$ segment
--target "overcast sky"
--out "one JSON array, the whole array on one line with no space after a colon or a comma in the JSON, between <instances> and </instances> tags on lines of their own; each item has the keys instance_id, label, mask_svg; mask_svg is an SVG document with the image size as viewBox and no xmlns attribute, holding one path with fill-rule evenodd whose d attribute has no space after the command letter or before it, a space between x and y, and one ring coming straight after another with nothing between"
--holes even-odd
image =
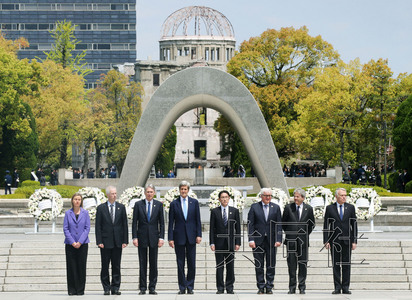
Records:
<instances>
[{"instance_id":1,"label":"overcast sky","mask_svg":"<svg viewBox=\"0 0 412 300\"><path fill-rule=\"evenodd\" d=\"M389 65L395 75L405 72L412 73L412 1L408 0L297 0L291 1L259 0L137 0L137 60L144 60L150 57L154 60L159 60L158 42L162 25L166 18L175 11L184 7L196 5L207 6L219 11L227 17L233 26L238 49L240 43L252 37L257 36L269 28L279 29L283 27L295 27L308 26L310 36L320 35L323 39L332 44L346 63L358 57L363 64L372 59L384 58L389 60Z\"/></svg>"}]
</instances>

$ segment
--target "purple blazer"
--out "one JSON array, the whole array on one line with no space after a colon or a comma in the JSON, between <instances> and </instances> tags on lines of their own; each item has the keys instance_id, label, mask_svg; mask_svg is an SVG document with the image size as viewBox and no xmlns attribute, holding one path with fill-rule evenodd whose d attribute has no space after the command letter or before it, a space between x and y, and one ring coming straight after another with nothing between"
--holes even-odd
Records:
<instances>
[{"instance_id":1,"label":"purple blazer","mask_svg":"<svg viewBox=\"0 0 412 300\"><path fill-rule=\"evenodd\" d=\"M65 239L64 244L72 244L75 242L80 242L81 244L90 243L88 235L90 230L90 219L88 211L80 207L80 212L79 216L77 220L73 209L68 209L65 213L63 228Z\"/></svg>"}]
</instances>

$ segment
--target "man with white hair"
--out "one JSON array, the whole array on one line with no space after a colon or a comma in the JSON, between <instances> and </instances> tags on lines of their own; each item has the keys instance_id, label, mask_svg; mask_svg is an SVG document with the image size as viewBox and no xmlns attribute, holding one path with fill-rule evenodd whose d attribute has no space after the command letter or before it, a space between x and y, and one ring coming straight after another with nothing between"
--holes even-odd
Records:
<instances>
[{"instance_id":1,"label":"man with white hair","mask_svg":"<svg viewBox=\"0 0 412 300\"><path fill-rule=\"evenodd\" d=\"M352 204L346 203L347 191L343 188L338 188L335 193L336 202L327 206L325 212L323 234L323 241L326 249L331 249L331 253L333 266L334 290L331 294L351 294L349 289L350 281L350 273L351 251L356 249L357 243L357 222L355 208Z\"/></svg>"},{"instance_id":2,"label":"man with white hair","mask_svg":"<svg viewBox=\"0 0 412 300\"><path fill-rule=\"evenodd\" d=\"M100 249L101 257L101 274L100 272L101 281L104 291L104 295L116 295L120 295L121 271L121 263L122 249L126 247L128 243L128 226L126 210L124 205L116 201L117 195L116 187L108 186L106 189L106 194L108 198L108 201L98 206L96 212L95 230L96 238L96 243ZM112 268L112 280L110 283L109 270L110 263Z\"/></svg>"},{"instance_id":3,"label":"man with white hair","mask_svg":"<svg viewBox=\"0 0 412 300\"><path fill-rule=\"evenodd\" d=\"M276 260L276 248L280 246L282 241L281 213L280 208L277 204L271 202L272 192L270 188L263 188L261 191L261 201L252 205L248 214L249 245L253 250L253 254L255 261L255 270L258 290L258 294L273 294L272 290L274 285L274 281ZM265 259L266 261L266 280L264 273Z\"/></svg>"}]
</instances>

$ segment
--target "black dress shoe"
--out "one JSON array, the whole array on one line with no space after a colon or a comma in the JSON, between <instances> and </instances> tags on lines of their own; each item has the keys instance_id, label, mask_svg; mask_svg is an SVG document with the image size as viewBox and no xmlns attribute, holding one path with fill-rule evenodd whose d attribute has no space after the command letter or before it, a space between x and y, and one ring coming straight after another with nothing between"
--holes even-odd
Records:
<instances>
[{"instance_id":1,"label":"black dress shoe","mask_svg":"<svg viewBox=\"0 0 412 300\"><path fill-rule=\"evenodd\" d=\"M179 290L178 294L185 294L185 290Z\"/></svg>"},{"instance_id":2,"label":"black dress shoe","mask_svg":"<svg viewBox=\"0 0 412 300\"><path fill-rule=\"evenodd\" d=\"M335 290L331 293L334 294L339 294L342 292L339 290Z\"/></svg>"},{"instance_id":3,"label":"black dress shoe","mask_svg":"<svg viewBox=\"0 0 412 300\"><path fill-rule=\"evenodd\" d=\"M342 290L342 294L352 294L351 291L347 290Z\"/></svg>"},{"instance_id":4,"label":"black dress shoe","mask_svg":"<svg viewBox=\"0 0 412 300\"><path fill-rule=\"evenodd\" d=\"M271 288L266 288L266 294L273 294L273 293Z\"/></svg>"},{"instance_id":5,"label":"black dress shoe","mask_svg":"<svg viewBox=\"0 0 412 300\"><path fill-rule=\"evenodd\" d=\"M193 290L191 289L187 289L187 294L194 294Z\"/></svg>"},{"instance_id":6,"label":"black dress shoe","mask_svg":"<svg viewBox=\"0 0 412 300\"><path fill-rule=\"evenodd\" d=\"M149 290L149 294L153 295L157 295L157 292L154 290Z\"/></svg>"},{"instance_id":7,"label":"black dress shoe","mask_svg":"<svg viewBox=\"0 0 412 300\"><path fill-rule=\"evenodd\" d=\"M111 294L114 295L121 295L121 292L118 290L112 290Z\"/></svg>"},{"instance_id":8,"label":"black dress shoe","mask_svg":"<svg viewBox=\"0 0 412 300\"><path fill-rule=\"evenodd\" d=\"M215 293L218 294L223 294L225 292L223 290L219 290Z\"/></svg>"},{"instance_id":9,"label":"black dress shoe","mask_svg":"<svg viewBox=\"0 0 412 300\"><path fill-rule=\"evenodd\" d=\"M146 293L146 291L144 290L140 290L139 295L145 295Z\"/></svg>"},{"instance_id":10,"label":"black dress shoe","mask_svg":"<svg viewBox=\"0 0 412 300\"><path fill-rule=\"evenodd\" d=\"M78 295L84 295L84 292L80 292L78 293L76 294Z\"/></svg>"},{"instance_id":11,"label":"black dress shoe","mask_svg":"<svg viewBox=\"0 0 412 300\"><path fill-rule=\"evenodd\" d=\"M305 294L305 289L300 289L300 294Z\"/></svg>"},{"instance_id":12,"label":"black dress shoe","mask_svg":"<svg viewBox=\"0 0 412 300\"><path fill-rule=\"evenodd\" d=\"M227 294L234 294L234 291L232 290L227 290Z\"/></svg>"},{"instance_id":13,"label":"black dress shoe","mask_svg":"<svg viewBox=\"0 0 412 300\"><path fill-rule=\"evenodd\" d=\"M104 295L110 295L110 291L109 290L105 290L104 293Z\"/></svg>"},{"instance_id":14,"label":"black dress shoe","mask_svg":"<svg viewBox=\"0 0 412 300\"><path fill-rule=\"evenodd\" d=\"M295 294L296 292L296 290L294 289L290 289L288 292L288 294Z\"/></svg>"},{"instance_id":15,"label":"black dress shoe","mask_svg":"<svg viewBox=\"0 0 412 300\"><path fill-rule=\"evenodd\" d=\"M258 289L257 295L258 294L265 294L265 293L264 289Z\"/></svg>"}]
</instances>

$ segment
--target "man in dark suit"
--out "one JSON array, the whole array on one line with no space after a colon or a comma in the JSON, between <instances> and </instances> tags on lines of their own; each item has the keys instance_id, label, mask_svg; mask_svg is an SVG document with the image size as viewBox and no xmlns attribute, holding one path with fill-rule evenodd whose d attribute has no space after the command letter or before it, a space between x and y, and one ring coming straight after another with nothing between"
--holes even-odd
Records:
<instances>
[{"instance_id":1,"label":"man in dark suit","mask_svg":"<svg viewBox=\"0 0 412 300\"><path fill-rule=\"evenodd\" d=\"M241 228L239 211L237 208L228 206L230 196L227 191L223 190L218 195L221 206L213 209L210 216L210 246L212 251L215 251L216 265L216 278L217 294L223 294L226 288L227 294L233 294L233 287L235 279L234 270L234 263L235 257L234 252L239 250L241 243ZM224 267L226 263L226 285L223 278Z\"/></svg>"},{"instance_id":2,"label":"man in dark suit","mask_svg":"<svg viewBox=\"0 0 412 300\"><path fill-rule=\"evenodd\" d=\"M272 192L270 188L263 188L261 191L261 201L252 205L248 214L249 245L253 250L253 254L255 261L255 270L258 290L258 294L273 294L272 290L274 285L274 281L276 260L276 248L281 245L282 237L281 215L280 208L277 204L271 202ZM266 282L265 280L264 271L264 261L266 260Z\"/></svg>"},{"instance_id":3,"label":"man in dark suit","mask_svg":"<svg viewBox=\"0 0 412 300\"><path fill-rule=\"evenodd\" d=\"M104 291L104 295L110 295L110 290L113 295L120 295L121 271L120 273L122 249L126 247L128 243L128 227L126 210L123 204L116 202L117 194L116 188L112 186L106 187L106 193L108 198L107 202L98 206L96 212L95 230L96 238L96 243L100 249L101 257L101 281ZM109 273L109 266L110 262L112 269L112 281L110 284Z\"/></svg>"},{"instance_id":4,"label":"man in dark suit","mask_svg":"<svg viewBox=\"0 0 412 300\"><path fill-rule=\"evenodd\" d=\"M299 188L294 190L294 202L285 207L282 218L282 226L285 233L285 239L284 244L287 248L287 259L289 278L289 290L288 294L296 294L296 284L297 286L296 273L297 269L299 269L298 278L298 287L301 294L305 294L306 284L308 254L309 240L309 236L315 226L315 222L313 208L309 205L303 202L307 193L302 189Z\"/></svg>"},{"instance_id":5,"label":"man in dark suit","mask_svg":"<svg viewBox=\"0 0 412 300\"><path fill-rule=\"evenodd\" d=\"M353 205L346 203L347 191L343 188L338 188L335 193L336 203L328 205L325 210L324 225L323 241L326 249L331 249L331 253L333 266L334 288L333 294L340 294L342 290L342 294L351 294L349 289L350 281L350 273L351 251L356 249L357 243L357 224L355 208Z\"/></svg>"},{"instance_id":6,"label":"man in dark suit","mask_svg":"<svg viewBox=\"0 0 412 300\"><path fill-rule=\"evenodd\" d=\"M149 294L155 295L158 293L155 291L158 271L157 266L158 252L158 248L162 247L164 243L164 219L163 206L161 202L153 199L155 194L155 188L151 183L145 187L145 199L136 202L134 206L133 214L132 231L133 243L135 247L138 247L139 263L139 287L140 291L138 295L142 295L146 294L147 286L147 253L149 248L149 263L150 267L149 282Z\"/></svg>"},{"instance_id":7,"label":"man in dark suit","mask_svg":"<svg viewBox=\"0 0 412 300\"><path fill-rule=\"evenodd\" d=\"M168 234L169 246L175 249L178 270L178 280L179 290L178 294L185 294L187 290L187 294L193 294L196 264L196 244L200 243L202 239L202 235L200 213L199 204L197 200L187 196L191 185L186 181L182 181L179 185L180 197L171 202L169 210L169 219ZM185 260L187 260L187 277L185 274Z\"/></svg>"}]
</instances>

